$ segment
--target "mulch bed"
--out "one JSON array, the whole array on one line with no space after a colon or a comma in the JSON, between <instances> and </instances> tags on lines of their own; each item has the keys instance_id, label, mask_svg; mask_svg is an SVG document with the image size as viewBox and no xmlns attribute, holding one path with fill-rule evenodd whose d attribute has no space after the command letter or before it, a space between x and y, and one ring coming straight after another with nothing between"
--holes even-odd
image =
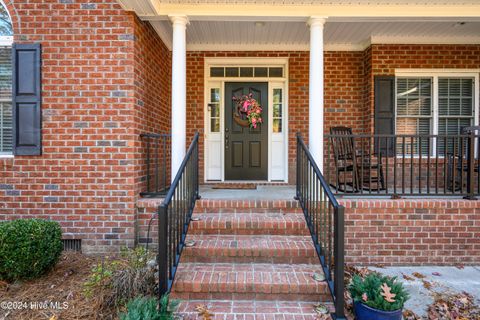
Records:
<instances>
[{"instance_id":1,"label":"mulch bed","mask_svg":"<svg viewBox=\"0 0 480 320\"><path fill-rule=\"evenodd\" d=\"M56 266L46 275L38 279L10 284L0 282L0 302L10 302L21 303L22 309L10 310L3 308L0 309L0 320L20 319L31 320L31 319L40 320L46 319L51 320L102 319L116 319L116 310L99 312L93 302L88 300L83 294L84 284L91 272L92 267L101 260L97 257L86 256L75 252L64 252Z\"/></svg>"},{"instance_id":2,"label":"mulch bed","mask_svg":"<svg viewBox=\"0 0 480 320\"><path fill-rule=\"evenodd\" d=\"M254 183L219 183L221 184L216 184L212 186L212 189L256 189L257 187L258 186Z\"/></svg>"}]
</instances>

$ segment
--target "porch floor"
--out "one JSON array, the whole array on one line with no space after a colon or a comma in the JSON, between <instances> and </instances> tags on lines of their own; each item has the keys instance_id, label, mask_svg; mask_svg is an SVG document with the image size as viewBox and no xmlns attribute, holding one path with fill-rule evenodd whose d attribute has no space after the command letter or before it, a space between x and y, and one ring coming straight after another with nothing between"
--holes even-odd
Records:
<instances>
[{"instance_id":1,"label":"porch floor","mask_svg":"<svg viewBox=\"0 0 480 320\"><path fill-rule=\"evenodd\" d=\"M200 185L200 194L203 199L222 200L289 200L293 200L295 193L295 185L257 185L257 189L214 189L211 184ZM391 199L391 195L386 194L384 190L377 192L376 190L371 192L363 191L363 194L359 193L338 193L334 195L338 199ZM401 198L406 199L423 199L427 197L429 199L462 199L463 196L451 194L427 195L427 189L421 191L417 190L413 190L416 195L402 195ZM332 187L332 192L336 192Z\"/></svg>"},{"instance_id":2,"label":"porch floor","mask_svg":"<svg viewBox=\"0 0 480 320\"><path fill-rule=\"evenodd\" d=\"M200 185L200 195L205 199L218 199L241 200L292 200L295 195L295 185L258 185L256 189L215 189L210 185Z\"/></svg>"}]
</instances>

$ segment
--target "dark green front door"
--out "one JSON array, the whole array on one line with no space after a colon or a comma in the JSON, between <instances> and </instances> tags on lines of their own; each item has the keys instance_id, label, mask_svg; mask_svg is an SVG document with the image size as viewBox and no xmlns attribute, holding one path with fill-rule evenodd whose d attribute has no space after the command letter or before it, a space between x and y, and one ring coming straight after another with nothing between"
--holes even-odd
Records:
<instances>
[{"instance_id":1,"label":"dark green front door","mask_svg":"<svg viewBox=\"0 0 480 320\"><path fill-rule=\"evenodd\" d=\"M268 175L267 161L268 137L268 83L230 82L225 84L225 180L268 180ZM259 125L256 129L241 126L234 121L235 103L231 100L235 96L247 95L253 93L253 98L259 102L262 108L262 115L263 123Z\"/></svg>"}]
</instances>

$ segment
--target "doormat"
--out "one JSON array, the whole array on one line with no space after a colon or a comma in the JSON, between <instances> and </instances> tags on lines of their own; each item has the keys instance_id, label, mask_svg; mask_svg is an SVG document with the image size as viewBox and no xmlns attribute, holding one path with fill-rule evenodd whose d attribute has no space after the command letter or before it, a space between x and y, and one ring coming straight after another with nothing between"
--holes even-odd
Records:
<instances>
[{"instance_id":1,"label":"doormat","mask_svg":"<svg viewBox=\"0 0 480 320\"><path fill-rule=\"evenodd\" d=\"M216 184L212 186L212 189L255 189L257 188L256 184L252 183L219 183L221 184Z\"/></svg>"}]
</instances>

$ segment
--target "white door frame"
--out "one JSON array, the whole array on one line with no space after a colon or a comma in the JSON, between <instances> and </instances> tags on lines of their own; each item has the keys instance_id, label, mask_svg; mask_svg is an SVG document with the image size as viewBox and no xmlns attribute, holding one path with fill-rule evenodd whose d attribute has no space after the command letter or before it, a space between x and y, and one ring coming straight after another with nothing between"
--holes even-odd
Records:
<instances>
[{"instance_id":1,"label":"white door frame","mask_svg":"<svg viewBox=\"0 0 480 320\"><path fill-rule=\"evenodd\" d=\"M224 90L226 82L268 82L268 151L268 181L281 181L288 182L288 69L288 58L235 58L205 58L204 63L204 137L205 141L204 146L204 181L225 181L225 171L224 124L225 120L224 115L224 100L225 102ZM215 66L224 67L283 67L283 77L210 77L210 68ZM220 132L216 133L210 133L210 112L208 105L210 102L210 88L220 88ZM273 89L282 89L282 133L273 133ZM272 143L277 142L277 148L283 148L283 178L277 179L282 175L278 170L272 173L272 165L273 161L272 150ZM211 162L209 151L209 146L213 148L216 143L216 148L220 153L220 167L212 170L209 166Z\"/></svg>"}]
</instances>

